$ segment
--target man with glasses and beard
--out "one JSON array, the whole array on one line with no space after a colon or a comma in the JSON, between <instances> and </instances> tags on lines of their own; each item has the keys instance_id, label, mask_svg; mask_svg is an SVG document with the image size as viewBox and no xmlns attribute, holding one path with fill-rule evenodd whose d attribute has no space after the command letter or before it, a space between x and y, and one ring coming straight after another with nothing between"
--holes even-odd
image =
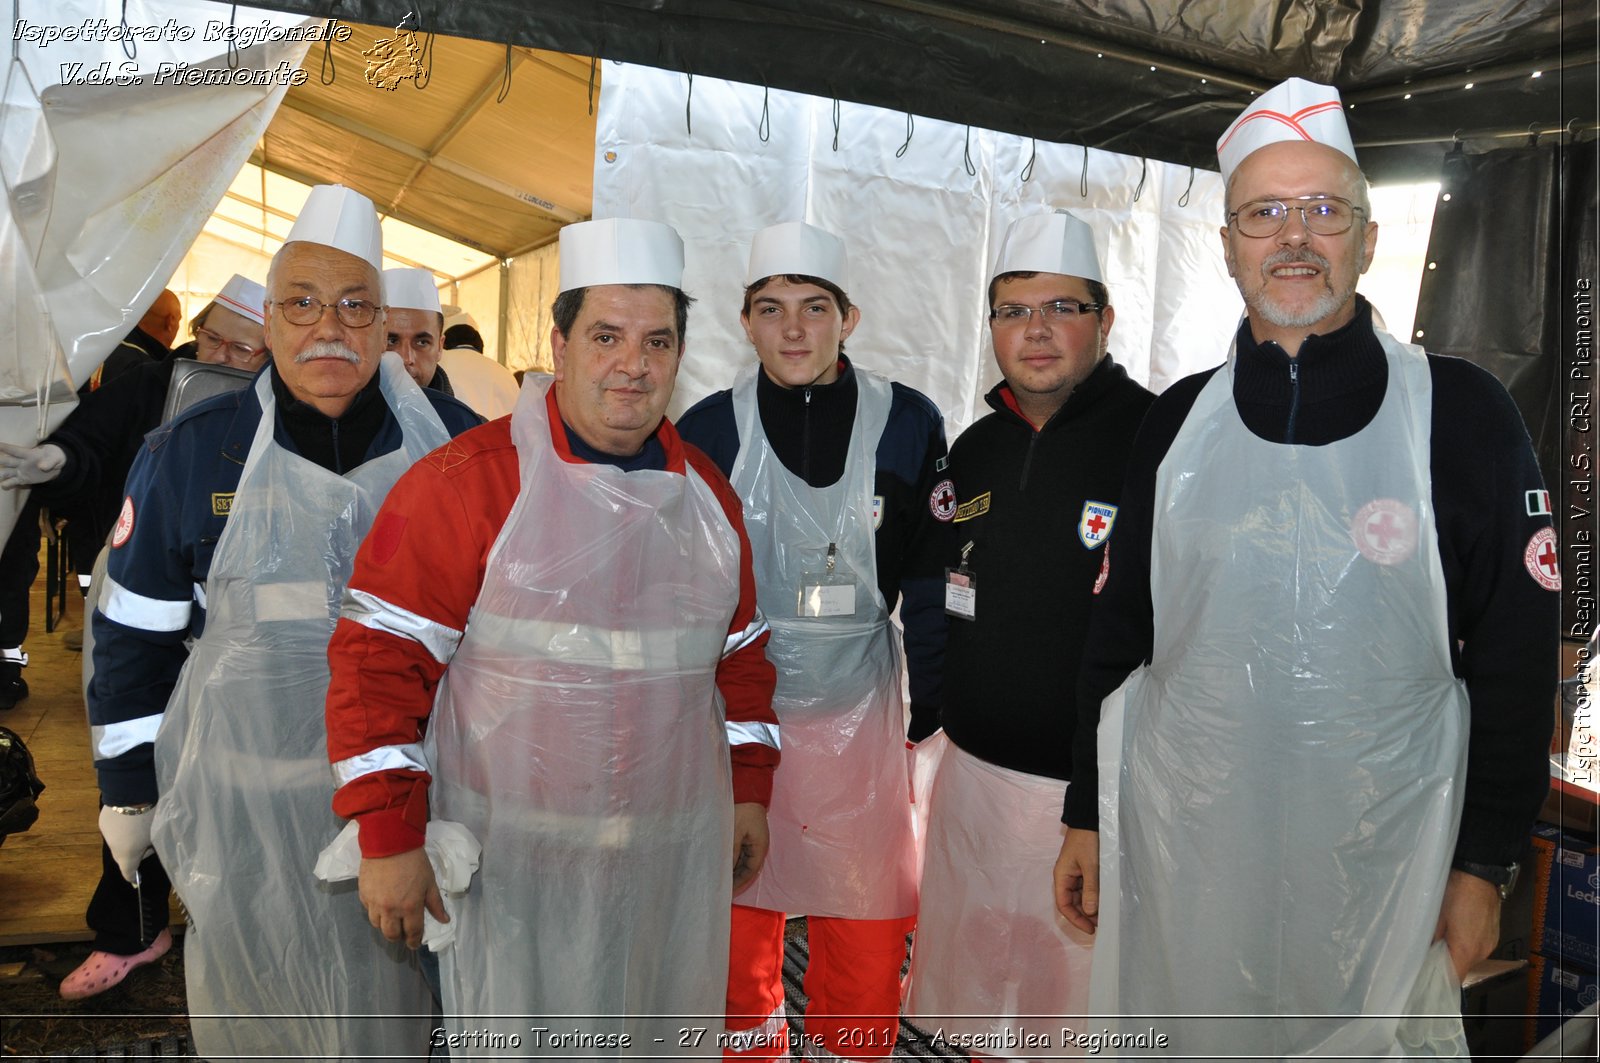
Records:
<instances>
[{"instance_id":1,"label":"man with glasses and beard","mask_svg":"<svg viewBox=\"0 0 1600 1063\"><path fill-rule=\"evenodd\" d=\"M424 1054L431 998L413 956L383 944L353 893L320 890L311 872L317 853L341 828L330 810L322 705L328 681L326 646L357 545L389 487L411 463L479 420L456 400L416 387L396 357L385 359L381 235L371 200L340 186L317 186L271 264L263 309L271 360L250 388L196 405L150 436L135 462L110 543L107 575L94 616L94 670L88 701L102 802L100 829L124 877L139 887L138 864L153 844L190 916L184 956L196 1051L211 1058L256 1054L331 1059L367 1053L389 1058Z\"/></svg>"},{"instance_id":2,"label":"man with glasses and beard","mask_svg":"<svg viewBox=\"0 0 1600 1063\"><path fill-rule=\"evenodd\" d=\"M1100 928L1090 999L1094 1014L1183 1016L1134 1021L1179 1056L1465 1057L1458 979L1498 945L1500 908L1547 785L1559 585L1550 509L1526 429L1505 389L1477 366L1402 344L1374 325L1372 306L1354 291L1373 254L1378 233L1336 91L1294 79L1255 100L1218 141L1227 205L1221 244L1247 308L1225 365L1174 384L1150 409L1131 458L1115 553L1093 615L1079 687L1080 721L1055 884L1057 908L1084 931Z\"/></svg>"}]
</instances>

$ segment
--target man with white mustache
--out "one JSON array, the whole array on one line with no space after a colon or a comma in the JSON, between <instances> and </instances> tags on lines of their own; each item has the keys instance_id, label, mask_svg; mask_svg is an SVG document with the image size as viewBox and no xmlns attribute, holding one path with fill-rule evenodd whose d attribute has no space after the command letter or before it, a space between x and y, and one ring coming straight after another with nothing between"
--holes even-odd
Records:
<instances>
[{"instance_id":1,"label":"man with white mustache","mask_svg":"<svg viewBox=\"0 0 1600 1063\"><path fill-rule=\"evenodd\" d=\"M1226 365L1176 383L1150 408L1131 456L1115 548L1095 606L1079 684L1080 719L1054 891L1061 914L1098 938L1091 982L1091 1013L1148 1017L1174 1057L1464 1058L1468 1052L1458 1014L1460 978L1499 945L1499 914L1547 787L1560 584L1549 497L1518 410L1496 379L1470 363L1405 346L1374 324L1374 308L1354 291L1374 252L1378 232L1336 90L1294 79L1259 97L1225 132L1217 147L1228 194L1222 251L1247 307Z\"/></svg>"},{"instance_id":2,"label":"man with white mustache","mask_svg":"<svg viewBox=\"0 0 1600 1063\"><path fill-rule=\"evenodd\" d=\"M328 680L326 646L357 546L389 487L414 460L480 421L465 405L414 385L396 356L379 363L384 349L381 233L371 200L340 186L317 186L270 266L263 308L270 360L247 389L199 403L150 434L129 475L126 497L110 540L107 577L93 618L95 671L87 696L102 800L100 828L123 875L137 886L139 860L154 846L189 914L184 966L196 1049L206 1057L395 1058L424 1056L431 997L415 960L370 929L355 894L321 889L311 871L318 852L341 828L331 812L322 707Z\"/></svg>"}]
</instances>

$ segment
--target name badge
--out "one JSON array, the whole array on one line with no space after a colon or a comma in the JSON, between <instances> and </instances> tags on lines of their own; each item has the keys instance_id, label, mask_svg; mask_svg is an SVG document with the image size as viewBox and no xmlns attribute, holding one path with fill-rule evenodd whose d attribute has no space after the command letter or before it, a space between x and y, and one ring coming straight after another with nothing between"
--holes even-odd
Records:
<instances>
[{"instance_id":1,"label":"name badge","mask_svg":"<svg viewBox=\"0 0 1600 1063\"><path fill-rule=\"evenodd\" d=\"M970 571L961 571L947 568L945 586L945 610L948 615L969 620L975 619L976 605L976 585L975 574Z\"/></svg>"},{"instance_id":2,"label":"name badge","mask_svg":"<svg viewBox=\"0 0 1600 1063\"><path fill-rule=\"evenodd\" d=\"M797 601L797 616L804 618L851 616L856 613L856 580L848 565L840 562L835 544L829 543L825 566L821 571L806 571L802 573Z\"/></svg>"}]
</instances>

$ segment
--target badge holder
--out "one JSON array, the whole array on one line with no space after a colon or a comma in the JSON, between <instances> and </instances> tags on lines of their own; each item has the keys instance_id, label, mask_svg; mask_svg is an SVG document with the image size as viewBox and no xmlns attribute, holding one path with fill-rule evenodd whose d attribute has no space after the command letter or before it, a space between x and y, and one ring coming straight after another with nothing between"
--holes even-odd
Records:
<instances>
[{"instance_id":1,"label":"badge holder","mask_svg":"<svg viewBox=\"0 0 1600 1063\"><path fill-rule=\"evenodd\" d=\"M856 580L848 565L839 562L836 543L829 543L823 571L803 571L797 599L797 616L805 618L852 616L856 614Z\"/></svg>"},{"instance_id":2,"label":"badge holder","mask_svg":"<svg viewBox=\"0 0 1600 1063\"><path fill-rule=\"evenodd\" d=\"M968 559L975 544L972 540L962 547L960 565L957 569L945 568L945 612L951 616L968 620L975 620L976 594L976 574L969 568Z\"/></svg>"}]
</instances>

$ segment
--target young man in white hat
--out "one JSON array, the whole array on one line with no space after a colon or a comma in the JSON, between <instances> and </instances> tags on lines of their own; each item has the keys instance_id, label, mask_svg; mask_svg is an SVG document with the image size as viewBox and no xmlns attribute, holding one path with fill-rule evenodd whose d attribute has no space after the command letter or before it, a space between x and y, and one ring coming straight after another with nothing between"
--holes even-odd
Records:
<instances>
[{"instance_id":1,"label":"young man in white hat","mask_svg":"<svg viewBox=\"0 0 1600 1063\"><path fill-rule=\"evenodd\" d=\"M441 352L444 315L432 271L418 268L395 268L384 271L386 349L400 355L408 373L419 386L436 390L455 396L448 376L439 366Z\"/></svg>"},{"instance_id":2,"label":"young man in white hat","mask_svg":"<svg viewBox=\"0 0 1600 1063\"><path fill-rule=\"evenodd\" d=\"M478 419L454 400L416 388L395 358L378 365L383 348L380 229L371 200L341 186L316 186L271 264L262 310L272 359L249 388L193 406L149 437L134 464L111 540L107 574L94 617L94 673L87 696L102 799L100 829L124 877L140 887L139 864L153 844L190 916L184 965L196 1047L202 1055L409 1056L423 1051L430 997L415 961L371 931L354 896L320 890L311 872L317 852L340 828L326 807L327 777L320 708L327 681L326 646L340 592L367 521L401 470Z\"/></svg>"},{"instance_id":3,"label":"young man in white hat","mask_svg":"<svg viewBox=\"0 0 1600 1063\"><path fill-rule=\"evenodd\" d=\"M990 333L1003 380L986 397L994 411L967 429L951 448L949 473L958 501L946 558L949 622L940 723L949 742L932 785L919 920L905 1014L921 1028L966 1037L980 1054L1005 1056L1028 1034L1078 1027L1087 1007L1091 938L1060 920L1039 884L1050 874L1063 833L1059 813L1072 772L1073 692L1095 586L1113 542L1128 454L1152 395L1107 354L1114 315L1089 225L1063 210L1020 217L1009 226L990 275Z\"/></svg>"},{"instance_id":4,"label":"young man in white hat","mask_svg":"<svg viewBox=\"0 0 1600 1063\"><path fill-rule=\"evenodd\" d=\"M784 765L777 775L771 814L772 850L767 866L734 906L728 1001L729 1059L771 1059L787 1054L782 977L784 914L807 915L807 1058L874 1060L890 1055L896 1040L900 969L917 907L899 656L889 615L899 599L915 719L936 715L944 621L938 601L936 526L955 511L944 477L945 445L941 415L926 396L853 366L842 351L861 314L849 299L845 243L833 234L799 221L764 228L753 240L741 322L758 356L727 391L708 397L681 418L681 430L725 470L739 495L755 549L758 594L774 635L768 651L779 671L775 707L783 729Z\"/></svg>"},{"instance_id":5,"label":"young man in white hat","mask_svg":"<svg viewBox=\"0 0 1600 1063\"><path fill-rule=\"evenodd\" d=\"M1152 406L1134 453L1107 580L1095 608L1078 697L1081 719L1055 891L1061 911L1087 931L1102 919L1091 1004L1096 1013L1223 1016L1154 1023L1177 1055L1464 1057L1458 979L1497 946L1500 905L1547 787L1559 585L1550 510L1526 429L1505 389L1475 365L1405 346L1374 325L1372 306L1354 291L1378 237L1336 91L1295 79L1258 98L1218 141L1227 194L1222 250L1247 306L1226 365L1175 384ZM1097 723L1102 787L1115 798L1116 819L1100 823L1093 786Z\"/></svg>"},{"instance_id":6,"label":"young man in white hat","mask_svg":"<svg viewBox=\"0 0 1600 1063\"><path fill-rule=\"evenodd\" d=\"M148 432L159 425L174 368L185 357L247 369L259 368L267 356L263 332L265 288L236 273L190 325L198 341L173 350L172 357L137 366L82 396L80 403L55 432L32 448L0 444L0 488L34 487L34 498L56 505L79 503L79 510L99 534L85 533L95 549L75 558L81 591L87 592L92 563L116 516L127 476ZM136 892L123 878L108 848L102 845L102 876L85 916L96 933L93 952L62 983L60 990L65 999L83 999L118 985L134 969L160 958L170 947L167 876L153 852L140 865L142 888ZM82 631L68 632L68 649L81 649Z\"/></svg>"},{"instance_id":7,"label":"young man in white hat","mask_svg":"<svg viewBox=\"0 0 1600 1063\"><path fill-rule=\"evenodd\" d=\"M683 353L688 297L681 289L682 240L660 222L610 218L561 230L561 290L553 309L554 382L524 388L513 416L493 421L415 466L390 495L361 551L329 653L334 675L327 703L329 753L340 786L333 807L359 824L361 895L374 926L415 948L424 934L424 915L446 917L424 844L430 820L463 823L484 847L475 883L449 900L456 943L441 954L446 1044L495 1055L705 1055L720 1035L730 896L760 869L767 848L766 807L779 754L766 629L757 606L751 554L736 496L707 456L683 442L665 415Z\"/></svg>"}]
</instances>

